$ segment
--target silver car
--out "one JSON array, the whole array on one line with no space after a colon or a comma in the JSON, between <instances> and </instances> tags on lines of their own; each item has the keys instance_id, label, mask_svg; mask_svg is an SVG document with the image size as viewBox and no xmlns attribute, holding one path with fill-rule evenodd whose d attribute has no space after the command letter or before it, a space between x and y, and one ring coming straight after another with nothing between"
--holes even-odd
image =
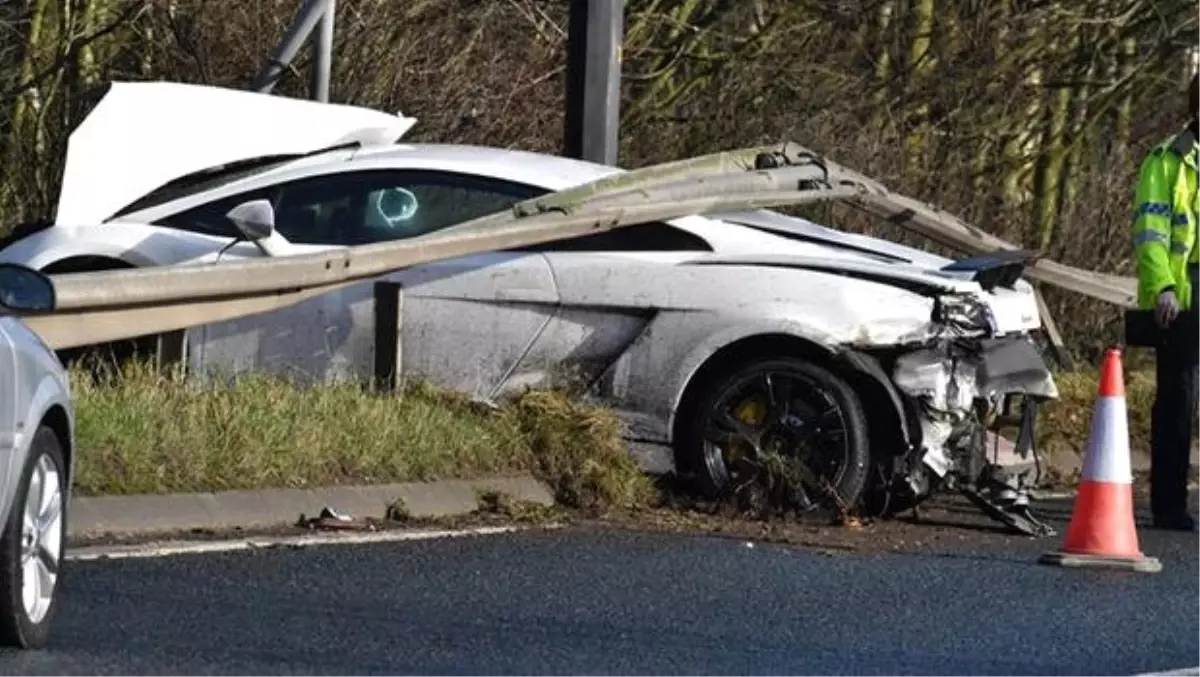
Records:
<instances>
[{"instance_id":1,"label":"silver car","mask_svg":"<svg viewBox=\"0 0 1200 677\"><path fill-rule=\"evenodd\" d=\"M66 371L53 351L15 315L53 311L55 301L54 287L46 275L21 265L0 263L0 448L8 462L0 465L0 517L4 526L0 542L0 644L20 648L40 648L46 643L57 605L57 590L66 537L66 518L73 472L74 416Z\"/></svg>"},{"instance_id":2,"label":"silver car","mask_svg":"<svg viewBox=\"0 0 1200 677\"><path fill-rule=\"evenodd\" d=\"M992 478L984 429L994 421L1019 424L1023 452L1040 403L1058 394L1034 340L1042 325L1034 288L1022 278L1028 253L1002 252L958 261L766 210L702 215L685 211L672 218L511 251L492 251L413 266L378 278L381 304L371 283L354 284L277 311L114 345L123 354L131 345L183 360L192 373L258 370L322 381L423 379L491 401L530 386L575 385L622 417L633 452L654 472L676 471L712 498L736 492L780 454L806 469L795 502L807 508L830 503L851 507L874 494L882 512L902 511L944 486L995 491L1006 505L1020 506L1030 462L1008 479ZM0 258L52 274L284 257L375 242L415 239L491 214L529 201L623 173L618 168L540 153L476 146L398 143L415 121L377 111L178 83L113 83L69 141L55 221L18 228L0 247ZM875 196L874 184L791 144L755 159L755 166L810 165L830 188L846 180ZM882 217L894 222L913 210L910 202L889 202ZM635 191L617 192L610 207L633 202Z\"/></svg>"}]
</instances>

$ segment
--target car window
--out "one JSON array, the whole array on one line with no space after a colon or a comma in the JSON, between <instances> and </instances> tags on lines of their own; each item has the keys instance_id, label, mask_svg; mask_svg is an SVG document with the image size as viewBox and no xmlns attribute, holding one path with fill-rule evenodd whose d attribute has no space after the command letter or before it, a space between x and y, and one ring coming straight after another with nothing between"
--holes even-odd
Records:
<instances>
[{"instance_id":1,"label":"car window","mask_svg":"<svg viewBox=\"0 0 1200 677\"><path fill-rule=\"evenodd\" d=\"M208 234L237 236L237 228L223 215L245 200L265 198L273 204L278 233L296 244L353 245L408 238L429 233L510 207L517 202L545 192L519 184L446 172L377 170L318 176L280 184L267 189L230 197L166 218L163 223L175 228Z\"/></svg>"},{"instance_id":2,"label":"car window","mask_svg":"<svg viewBox=\"0 0 1200 677\"><path fill-rule=\"evenodd\" d=\"M277 231L292 243L348 246L415 237L509 208L515 203L547 194L546 190L524 184L446 172L405 170L375 170L311 177L225 198L163 219L160 223L178 229L231 238L240 234L224 214L242 202L254 199L267 199L274 205ZM661 222L653 222L525 247L522 251L555 252L652 251L713 251L710 245L699 236Z\"/></svg>"},{"instance_id":3,"label":"car window","mask_svg":"<svg viewBox=\"0 0 1200 677\"><path fill-rule=\"evenodd\" d=\"M476 177L436 172L382 172L363 172L304 180L280 187L275 201L280 232L291 241L301 243L352 245L409 238L434 232L475 218L507 209L517 202L532 196L529 190L513 184Z\"/></svg>"},{"instance_id":4,"label":"car window","mask_svg":"<svg viewBox=\"0 0 1200 677\"><path fill-rule=\"evenodd\" d=\"M245 193L209 203L157 220L155 225L164 225L175 229L220 237L234 238L240 236L240 232L234 224L226 218L225 214L242 202L257 199L270 199L270 195L265 191L255 191L250 193Z\"/></svg>"}]
</instances>

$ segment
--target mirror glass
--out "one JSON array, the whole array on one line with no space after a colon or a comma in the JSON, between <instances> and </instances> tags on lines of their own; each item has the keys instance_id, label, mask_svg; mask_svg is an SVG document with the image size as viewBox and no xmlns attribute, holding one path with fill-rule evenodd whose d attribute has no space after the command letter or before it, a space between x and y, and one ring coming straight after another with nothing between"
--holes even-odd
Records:
<instances>
[{"instance_id":1,"label":"mirror glass","mask_svg":"<svg viewBox=\"0 0 1200 677\"><path fill-rule=\"evenodd\" d=\"M27 267L14 264L0 263L0 304L11 310L21 312L42 312L54 310L55 302L55 291L52 283L46 275Z\"/></svg>"},{"instance_id":2,"label":"mirror glass","mask_svg":"<svg viewBox=\"0 0 1200 677\"><path fill-rule=\"evenodd\" d=\"M265 239L271 236L274 230L275 217L273 207L269 201L264 199L257 199L240 204L229 211L226 215L249 240L256 240Z\"/></svg>"}]
</instances>

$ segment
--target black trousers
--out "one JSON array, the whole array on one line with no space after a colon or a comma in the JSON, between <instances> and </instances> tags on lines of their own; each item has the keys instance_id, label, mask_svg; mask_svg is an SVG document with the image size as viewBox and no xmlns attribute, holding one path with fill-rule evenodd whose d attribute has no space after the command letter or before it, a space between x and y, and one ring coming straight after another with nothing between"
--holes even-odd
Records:
<instances>
[{"instance_id":1,"label":"black trousers","mask_svg":"<svg viewBox=\"0 0 1200 677\"><path fill-rule=\"evenodd\" d=\"M1162 515L1184 511L1186 507L1186 491L1192 433L1192 423L1197 411L1198 344L1196 336L1188 336L1181 332L1164 332L1164 339L1156 349L1156 393L1152 413L1151 454L1151 503L1153 514ZM1197 295L1197 271L1194 265L1190 267L1193 305L1200 299Z\"/></svg>"}]
</instances>

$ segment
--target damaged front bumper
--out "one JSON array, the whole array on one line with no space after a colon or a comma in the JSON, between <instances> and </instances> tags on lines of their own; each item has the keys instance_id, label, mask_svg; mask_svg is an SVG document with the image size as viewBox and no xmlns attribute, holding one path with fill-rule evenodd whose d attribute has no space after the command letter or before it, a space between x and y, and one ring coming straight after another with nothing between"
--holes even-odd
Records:
<instances>
[{"instance_id":1,"label":"damaged front bumper","mask_svg":"<svg viewBox=\"0 0 1200 677\"><path fill-rule=\"evenodd\" d=\"M1021 410L1017 451L1026 458L1033 441L1033 418L1036 414L1036 404L1059 396L1051 373L1036 346L1026 337L975 339L944 339L897 357L892 368L892 379L898 390L906 396L915 413L917 449L921 463L938 477L981 483L981 473L989 469L984 448L988 428L1014 422L1011 412Z\"/></svg>"},{"instance_id":2,"label":"damaged front bumper","mask_svg":"<svg viewBox=\"0 0 1200 677\"><path fill-rule=\"evenodd\" d=\"M904 474L910 492L926 496L936 481L961 492L987 515L1028 536L1053 536L1054 529L1036 519L1029 510L1027 490L1039 481L1040 467L1035 442L1037 405L1059 395L1051 373L1035 344L1027 337L1003 338L944 340L898 356L893 366L893 382L907 400L917 428ZM1020 461L1001 464L987 460L989 430L999 444L998 429L1012 425L1018 429L1014 452Z\"/></svg>"}]
</instances>

